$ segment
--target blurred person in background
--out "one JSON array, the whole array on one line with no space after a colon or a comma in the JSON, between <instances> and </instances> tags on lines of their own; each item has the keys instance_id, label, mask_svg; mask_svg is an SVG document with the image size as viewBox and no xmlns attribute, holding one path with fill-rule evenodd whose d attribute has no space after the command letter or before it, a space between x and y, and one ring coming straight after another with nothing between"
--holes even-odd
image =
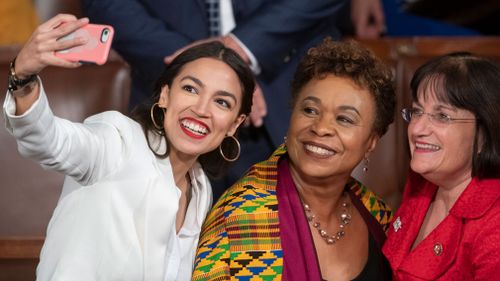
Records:
<instances>
[{"instance_id":1,"label":"blurred person in background","mask_svg":"<svg viewBox=\"0 0 500 281\"><path fill-rule=\"evenodd\" d=\"M343 24L345 33L351 34L361 39L374 39L383 36L464 36L493 35L498 34L500 21L500 1L480 1L454 0L433 1L423 0L410 1L398 0L350 0L350 11L346 10L345 15L350 14L350 19L345 18Z\"/></svg>"}]
</instances>

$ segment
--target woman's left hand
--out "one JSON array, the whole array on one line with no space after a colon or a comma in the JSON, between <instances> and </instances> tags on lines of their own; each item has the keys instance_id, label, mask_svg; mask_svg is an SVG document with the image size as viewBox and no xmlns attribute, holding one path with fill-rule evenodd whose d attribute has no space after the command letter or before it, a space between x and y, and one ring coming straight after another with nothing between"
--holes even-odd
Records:
<instances>
[{"instance_id":1,"label":"woman's left hand","mask_svg":"<svg viewBox=\"0 0 500 281\"><path fill-rule=\"evenodd\" d=\"M87 39L77 37L70 40L57 40L67 35L85 25L89 22L88 18L77 19L75 16L67 14L59 14L39 26L34 32L18 54L16 60L15 67L16 75L20 78L24 78L33 74L37 74L47 66L55 66L67 68L74 68L82 65L78 62L72 62L55 56L55 51L69 48L85 44Z\"/></svg>"}]
</instances>

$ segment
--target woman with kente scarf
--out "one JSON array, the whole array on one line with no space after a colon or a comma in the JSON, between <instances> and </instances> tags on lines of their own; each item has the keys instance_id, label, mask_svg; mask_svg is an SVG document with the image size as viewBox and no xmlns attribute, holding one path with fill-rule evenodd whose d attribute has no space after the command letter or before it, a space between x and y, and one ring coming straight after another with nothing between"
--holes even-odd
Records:
<instances>
[{"instance_id":1,"label":"woman with kente scarf","mask_svg":"<svg viewBox=\"0 0 500 281\"><path fill-rule=\"evenodd\" d=\"M395 95L391 80L391 72L367 50L353 42L339 43L326 39L323 43L311 49L298 66L292 85L292 113L290 125L284 144L277 149L270 158L251 167L245 176L228 190L215 205L204 224L197 252L193 280L385 280L391 276L388 265L381 252L387 226L391 216L390 208L378 197L350 175L354 168L362 161L368 162L369 155L394 119Z\"/></svg>"}]
</instances>

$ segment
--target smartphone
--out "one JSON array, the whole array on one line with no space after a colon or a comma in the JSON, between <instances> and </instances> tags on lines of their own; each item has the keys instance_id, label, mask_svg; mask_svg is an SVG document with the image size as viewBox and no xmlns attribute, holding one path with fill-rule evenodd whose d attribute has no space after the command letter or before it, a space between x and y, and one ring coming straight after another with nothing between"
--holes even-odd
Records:
<instances>
[{"instance_id":1,"label":"smartphone","mask_svg":"<svg viewBox=\"0 0 500 281\"><path fill-rule=\"evenodd\" d=\"M87 39L87 44L62 50L56 51L55 55L61 58L71 61L77 61L86 64L95 64L100 65L104 64L107 60L114 34L114 29L110 25L88 24L79 29L59 39L60 40L66 40L78 37L82 37Z\"/></svg>"}]
</instances>

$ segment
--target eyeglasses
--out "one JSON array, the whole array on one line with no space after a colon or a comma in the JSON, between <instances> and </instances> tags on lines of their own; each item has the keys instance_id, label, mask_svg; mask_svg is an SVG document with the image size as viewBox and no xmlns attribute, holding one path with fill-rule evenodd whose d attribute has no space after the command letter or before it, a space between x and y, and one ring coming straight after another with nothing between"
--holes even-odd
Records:
<instances>
[{"instance_id":1,"label":"eyeglasses","mask_svg":"<svg viewBox=\"0 0 500 281\"><path fill-rule=\"evenodd\" d=\"M409 123L414 120L420 119L423 115L427 115L434 124L443 125L454 123L468 123L475 122L477 118L453 118L446 114L442 113L433 113L435 114L425 112L420 109L414 108L405 108L401 110L402 117L405 121Z\"/></svg>"}]
</instances>

